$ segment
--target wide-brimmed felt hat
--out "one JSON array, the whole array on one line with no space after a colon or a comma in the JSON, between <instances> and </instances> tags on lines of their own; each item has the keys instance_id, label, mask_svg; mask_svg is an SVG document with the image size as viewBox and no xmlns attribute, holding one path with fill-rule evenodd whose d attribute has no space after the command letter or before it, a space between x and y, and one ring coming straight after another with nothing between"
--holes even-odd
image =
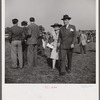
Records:
<instances>
[{"instance_id":1,"label":"wide-brimmed felt hat","mask_svg":"<svg viewBox=\"0 0 100 100\"><path fill-rule=\"evenodd\" d=\"M61 27L63 25L56 23L53 25L50 26L54 28L55 27Z\"/></svg>"},{"instance_id":2,"label":"wide-brimmed felt hat","mask_svg":"<svg viewBox=\"0 0 100 100\"><path fill-rule=\"evenodd\" d=\"M63 18L60 20L65 20L66 19L70 20L72 18L67 15L63 15Z\"/></svg>"}]
</instances>

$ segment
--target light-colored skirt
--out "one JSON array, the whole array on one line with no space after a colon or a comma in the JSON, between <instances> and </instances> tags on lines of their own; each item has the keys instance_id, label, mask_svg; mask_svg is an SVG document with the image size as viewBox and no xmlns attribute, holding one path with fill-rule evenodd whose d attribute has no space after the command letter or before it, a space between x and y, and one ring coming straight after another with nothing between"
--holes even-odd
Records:
<instances>
[{"instance_id":1,"label":"light-colored skirt","mask_svg":"<svg viewBox=\"0 0 100 100\"><path fill-rule=\"evenodd\" d=\"M51 52L51 57L49 58L57 60L59 59L57 50L55 49L58 49L54 47Z\"/></svg>"}]
</instances>

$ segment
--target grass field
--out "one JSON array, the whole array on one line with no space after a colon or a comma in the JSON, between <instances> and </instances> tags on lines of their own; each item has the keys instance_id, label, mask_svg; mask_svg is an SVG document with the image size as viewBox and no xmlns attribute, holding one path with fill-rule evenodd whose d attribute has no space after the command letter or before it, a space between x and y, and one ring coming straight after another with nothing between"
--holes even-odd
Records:
<instances>
[{"instance_id":1,"label":"grass field","mask_svg":"<svg viewBox=\"0 0 100 100\"><path fill-rule=\"evenodd\" d=\"M96 55L95 48L95 43L93 42L87 44L87 53L85 57L82 55L78 54L79 50L79 46L77 45L76 44L74 52L73 56L72 67L71 73L67 73L67 71L65 76L59 76L59 73L57 69L53 72L52 72L50 67L45 63L45 59L43 57L39 56L38 57L38 62L39 62L37 67L32 67L24 66L24 68L22 69L12 69L11 64L10 49L10 45L6 40L5 49L5 82L8 83L68 83L66 84L71 83L69 84L74 83L74 84L83 83L96 83L96 64L95 62L96 58L95 53Z\"/></svg>"}]
</instances>

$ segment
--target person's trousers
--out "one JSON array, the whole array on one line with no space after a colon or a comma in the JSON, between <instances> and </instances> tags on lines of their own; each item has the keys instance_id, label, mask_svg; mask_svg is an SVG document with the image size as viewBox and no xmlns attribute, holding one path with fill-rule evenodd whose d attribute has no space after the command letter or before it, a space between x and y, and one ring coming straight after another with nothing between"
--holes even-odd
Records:
<instances>
[{"instance_id":1,"label":"person's trousers","mask_svg":"<svg viewBox=\"0 0 100 100\"><path fill-rule=\"evenodd\" d=\"M29 44L27 50L27 58L28 66L37 66L37 45L35 44Z\"/></svg>"},{"instance_id":2,"label":"person's trousers","mask_svg":"<svg viewBox=\"0 0 100 100\"><path fill-rule=\"evenodd\" d=\"M84 45L80 44L80 52L82 55L82 51L83 51L85 55L86 53L86 45L82 46Z\"/></svg>"},{"instance_id":3,"label":"person's trousers","mask_svg":"<svg viewBox=\"0 0 100 100\"><path fill-rule=\"evenodd\" d=\"M38 44L39 50L40 48L39 52L41 56L44 56L44 53L45 51L41 43L39 46Z\"/></svg>"},{"instance_id":4,"label":"person's trousers","mask_svg":"<svg viewBox=\"0 0 100 100\"><path fill-rule=\"evenodd\" d=\"M72 57L73 51L75 49L61 49L60 54L61 59L60 57L61 63L60 73L61 72L65 72L66 70L66 61L68 61L68 65L67 68L71 70ZM66 60L66 58L67 58L67 59Z\"/></svg>"},{"instance_id":5,"label":"person's trousers","mask_svg":"<svg viewBox=\"0 0 100 100\"><path fill-rule=\"evenodd\" d=\"M27 44L24 42L22 42L22 46L23 56L23 65L27 64Z\"/></svg>"},{"instance_id":6,"label":"person's trousers","mask_svg":"<svg viewBox=\"0 0 100 100\"><path fill-rule=\"evenodd\" d=\"M80 43L80 39L81 38L77 37L78 45Z\"/></svg>"},{"instance_id":7,"label":"person's trousers","mask_svg":"<svg viewBox=\"0 0 100 100\"><path fill-rule=\"evenodd\" d=\"M11 47L11 55L12 63L12 67L16 68L17 66L18 68L18 64L19 62L19 67L22 68L23 67L23 63L22 50L22 44L20 40L14 40L13 42L12 40ZM18 62L17 63L17 61L18 61Z\"/></svg>"}]
</instances>

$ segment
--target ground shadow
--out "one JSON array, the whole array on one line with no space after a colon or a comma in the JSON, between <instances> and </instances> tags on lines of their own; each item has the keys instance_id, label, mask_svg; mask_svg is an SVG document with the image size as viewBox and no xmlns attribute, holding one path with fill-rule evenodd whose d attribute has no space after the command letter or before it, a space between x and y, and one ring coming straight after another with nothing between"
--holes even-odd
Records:
<instances>
[{"instance_id":1,"label":"ground shadow","mask_svg":"<svg viewBox=\"0 0 100 100\"><path fill-rule=\"evenodd\" d=\"M96 50L87 50L90 52L96 52Z\"/></svg>"}]
</instances>

